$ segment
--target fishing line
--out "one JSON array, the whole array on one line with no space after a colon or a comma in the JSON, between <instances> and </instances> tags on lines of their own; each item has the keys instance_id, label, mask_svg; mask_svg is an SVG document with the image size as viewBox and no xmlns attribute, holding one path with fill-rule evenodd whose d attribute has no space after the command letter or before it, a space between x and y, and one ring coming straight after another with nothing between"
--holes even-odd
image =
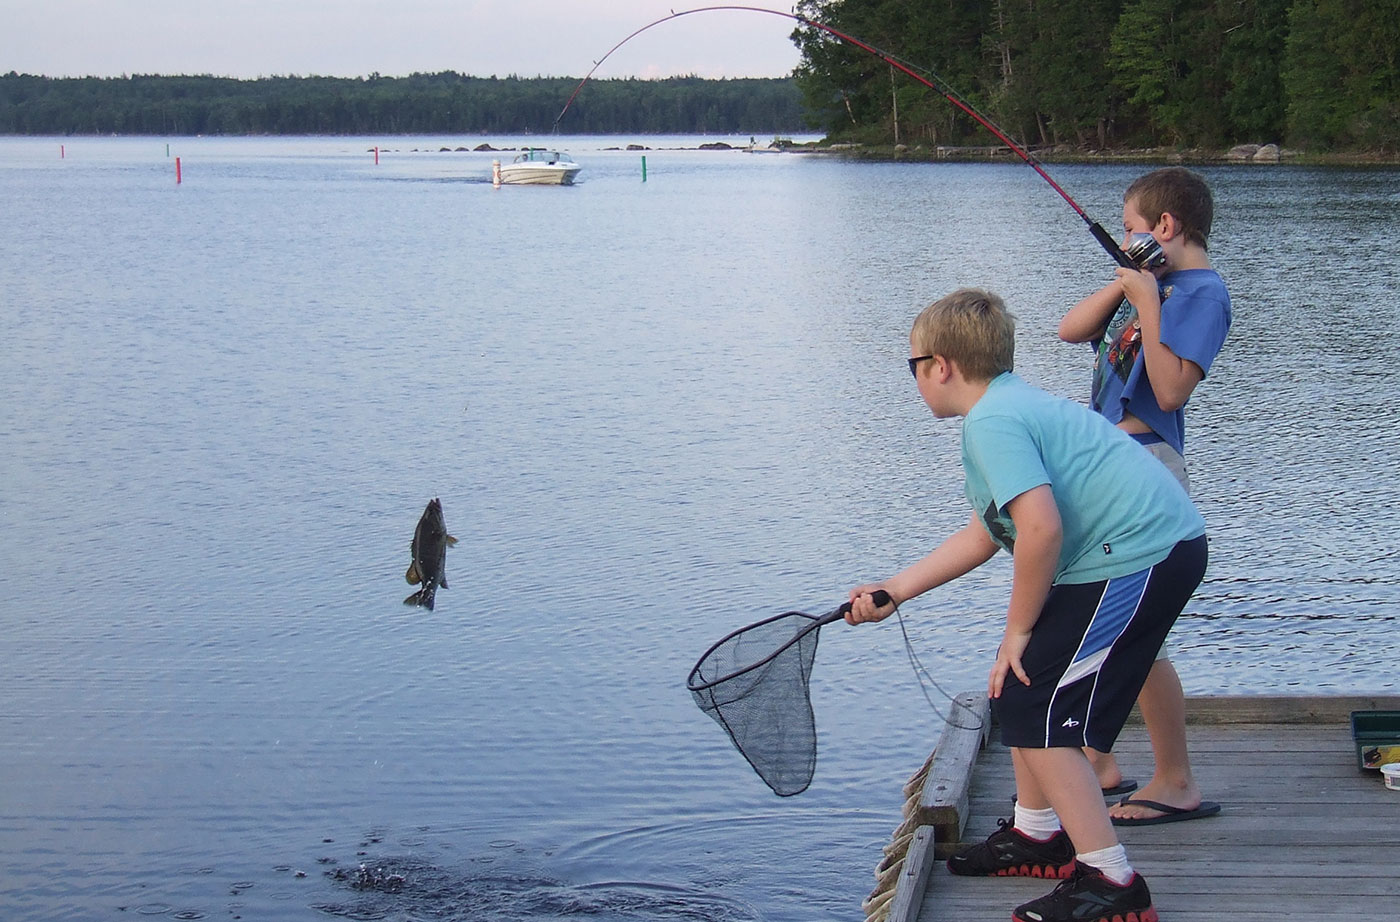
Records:
<instances>
[{"instance_id":1,"label":"fishing line","mask_svg":"<svg viewBox=\"0 0 1400 922\"><path fill-rule=\"evenodd\" d=\"M639 35L663 23L691 14L720 11L752 12L780 16L819 30L875 56L941 95L955 107L967 114L1001 141L1052 187L1086 224L1090 232L1105 251L1122 267L1137 268L1105 229L1090 217L1055 180L1035 157L1021 145L1017 143L930 70L906 62L858 38L849 35L821 22L793 13L751 6L723 5L705 7L671 13L638 29L620 41L597 60L569 97L554 123L553 130L557 135L559 123L585 85L604 61L620 48Z\"/></svg>"},{"instance_id":2,"label":"fishing line","mask_svg":"<svg viewBox=\"0 0 1400 922\"><path fill-rule=\"evenodd\" d=\"M915 651L906 628L906 623L897 603L894 612L898 620L906 651L921 692L932 710L953 728L968 730L980 730L983 726L982 720L976 709L968 705L942 687L922 663ZM971 716L974 723L968 726L955 719L954 711L944 714L933 700L924 684L925 677L934 689L956 709L963 709Z\"/></svg>"}]
</instances>

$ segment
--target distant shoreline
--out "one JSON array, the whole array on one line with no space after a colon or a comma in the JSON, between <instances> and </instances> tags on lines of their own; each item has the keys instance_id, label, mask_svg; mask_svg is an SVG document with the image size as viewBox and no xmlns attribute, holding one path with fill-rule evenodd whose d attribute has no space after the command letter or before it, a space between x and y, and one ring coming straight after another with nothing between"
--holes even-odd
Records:
<instances>
[{"instance_id":1,"label":"distant shoreline","mask_svg":"<svg viewBox=\"0 0 1400 922\"><path fill-rule=\"evenodd\" d=\"M1063 149L1029 151L1036 160L1045 163L1111 164L1116 163L1208 165L1400 166L1400 156L1368 152L1309 152L1250 144L1225 149L1179 148L1167 147L1113 150L1079 151ZM654 147L636 142L601 149L610 151L699 150L774 152L833 156L856 160L879 162L1022 162L1021 158L1004 146L979 146L871 145L821 141L795 143L778 136L768 143L757 142L752 146L716 140L683 147ZM494 147L487 142L474 146L440 147L438 152L513 152L526 147ZM647 135L622 134L615 137L643 137Z\"/></svg>"},{"instance_id":2,"label":"distant shoreline","mask_svg":"<svg viewBox=\"0 0 1400 922\"><path fill-rule=\"evenodd\" d=\"M861 161L925 163L938 162L974 163L981 162L1019 163L1023 161L1005 145L881 145L822 140L793 143L780 133L769 135L771 142L756 141L752 146L717 139L736 138L752 133L715 134L618 132L569 135L570 140L580 137L613 138L717 138L693 145L656 147L635 141L602 148L609 151L705 150L823 155ZM1028 149L1033 159L1046 164L1166 164L1199 165L1400 167L1400 154L1360 151L1316 152L1251 144L1222 149L1158 147L1083 151L1065 147ZM379 137L387 144L425 136L420 134L336 133L290 135L281 133L176 135L133 133L46 134L0 132L0 139L43 138L78 139L200 138L209 139L309 137L371 140ZM444 153L483 152L512 153L532 147L559 146L555 136L538 134L536 144L495 147L491 142L395 148L379 144L380 151L401 150ZM427 137L441 138L452 133L431 133Z\"/></svg>"},{"instance_id":3,"label":"distant shoreline","mask_svg":"<svg viewBox=\"0 0 1400 922\"><path fill-rule=\"evenodd\" d=\"M1081 151L1066 148L1030 149L1031 155L1040 162L1097 164L1126 163L1203 165L1400 166L1400 155L1364 151L1342 152L1313 152L1251 144L1222 149L1164 147ZM1005 146L965 146L827 144L803 145L812 152L844 156L853 159L886 162L1021 162L1021 158Z\"/></svg>"}]
</instances>

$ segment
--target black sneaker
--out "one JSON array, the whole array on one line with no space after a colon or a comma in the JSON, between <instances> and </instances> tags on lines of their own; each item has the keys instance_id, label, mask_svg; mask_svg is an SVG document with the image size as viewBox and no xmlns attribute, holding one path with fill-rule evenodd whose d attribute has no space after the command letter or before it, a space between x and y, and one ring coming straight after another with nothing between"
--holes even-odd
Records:
<instances>
[{"instance_id":1,"label":"black sneaker","mask_svg":"<svg viewBox=\"0 0 1400 922\"><path fill-rule=\"evenodd\" d=\"M1042 842L1028 837L1016 830L1010 820L998 819L998 832L992 833L985 841L966 848L948 859L947 866L951 873L966 876L1014 876L1059 879L1068 878L1074 869L1076 851L1064 829L1059 830L1049 840Z\"/></svg>"},{"instance_id":2,"label":"black sneaker","mask_svg":"<svg viewBox=\"0 0 1400 922\"><path fill-rule=\"evenodd\" d=\"M1158 915L1152 905L1151 896L1144 879L1136 873L1128 884L1120 885L1106 878L1098 869L1076 861L1071 875L1046 896L1029 902L1015 909L1012 916L1014 922L1158 922Z\"/></svg>"}]
</instances>

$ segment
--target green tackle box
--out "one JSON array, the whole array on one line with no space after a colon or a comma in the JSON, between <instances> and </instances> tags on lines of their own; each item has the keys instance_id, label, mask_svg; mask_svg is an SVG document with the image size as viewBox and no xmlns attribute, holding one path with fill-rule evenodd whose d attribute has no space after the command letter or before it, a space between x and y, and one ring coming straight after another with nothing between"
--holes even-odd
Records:
<instances>
[{"instance_id":1,"label":"green tackle box","mask_svg":"<svg viewBox=\"0 0 1400 922\"><path fill-rule=\"evenodd\" d=\"M1356 748L1359 770L1379 770L1382 765L1400 761L1400 710L1358 710L1351 712L1352 733Z\"/></svg>"}]
</instances>

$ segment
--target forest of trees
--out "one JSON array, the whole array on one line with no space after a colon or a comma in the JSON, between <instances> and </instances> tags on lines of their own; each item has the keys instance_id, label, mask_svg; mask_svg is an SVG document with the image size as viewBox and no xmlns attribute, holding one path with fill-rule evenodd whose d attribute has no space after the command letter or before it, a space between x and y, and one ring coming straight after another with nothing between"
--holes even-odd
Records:
<instances>
[{"instance_id":1,"label":"forest of trees","mask_svg":"<svg viewBox=\"0 0 1400 922\"><path fill-rule=\"evenodd\" d=\"M395 78L276 77L248 80L207 76L134 76L118 78L50 78L12 73L0 76L0 134L144 134L163 135L330 134L548 134L579 81L575 78L472 77L450 72ZM807 130L800 93L792 79L708 79L680 77L659 80L601 79L589 81L560 122L560 131L571 134L667 133L772 135Z\"/></svg>"},{"instance_id":2,"label":"forest of trees","mask_svg":"<svg viewBox=\"0 0 1400 922\"><path fill-rule=\"evenodd\" d=\"M1163 147L1220 149L1238 143L1277 143L1312 151L1400 153L1400 0L798 0L797 13L879 47L966 101L1017 140L1041 148L1061 146L1079 150ZM280 77L245 80L208 76L52 77L0 74L0 134L542 134L550 131L578 81L572 78L473 77L451 72L368 78ZM791 35L802 56L792 79L603 79L588 82L558 127L567 134L688 133L770 135L819 129L833 139L875 143L988 144L989 134L940 96L878 58L804 22Z\"/></svg>"},{"instance_id":3,"label":"forest of trees","mask_svg":"<svg viewBox=\"0 0 1400 922\"><path fill-rule=\"evenodd\" d=\"M1400 147L1400 0L798 0L800 15L858 37L903 61L925 69L1014 137L1031 144L1092 149L1156 146L1219 148L1242 142L1275 142L1303 149L1396 152ZM892 142L896 129L905 143L988 143L986 132L936 94L879 60L808 25L793 34L804 55L796 77L816 123L834 137Z\"/></svg>"}]
</instances>

